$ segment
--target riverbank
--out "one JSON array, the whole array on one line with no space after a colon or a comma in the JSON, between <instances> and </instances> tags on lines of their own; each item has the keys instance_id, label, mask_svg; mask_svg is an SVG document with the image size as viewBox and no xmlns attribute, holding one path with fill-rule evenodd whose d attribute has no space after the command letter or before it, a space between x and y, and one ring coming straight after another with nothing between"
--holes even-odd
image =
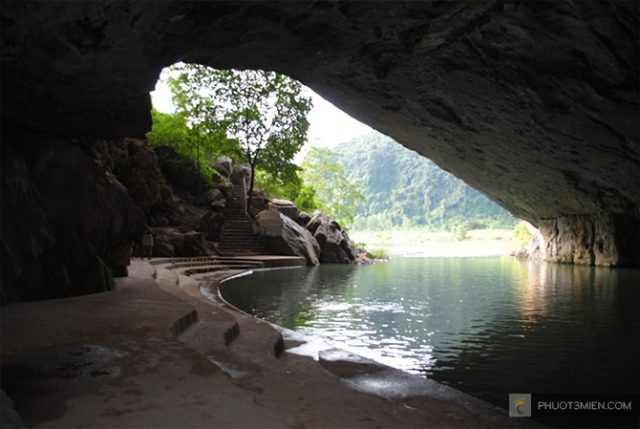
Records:
<instances>
[{"instance_id":1,"label":"riverbank","mask_svg":"<svg viewBox=\"0 0 640 429\"><path fill-rule=\"evenodd\" d=\"M374 363L326 356L323 363L282 350L298 345L297 341L284 341L278 331L268 324L204 296L200 286L215 286L225 280L264 264L266 259L213 261L200 258L195 260L134 261L130 267L130 277L118 279L116 291L65 299L11 305L2 308L2 386L29 427L292 427L535 427L534 423L524 419L508 419L505 412L469 396L433 382L417 383L419 379ZM273 265L286 258L272 258Z\"/></svg>"},{"instance_id":2,"label":"riverbank","mask_svg":"<svg viewBox=\"0 0 640 429\"><path fill-rule=\"evenodd\" d=\"M429 257L469 257L509 255L513 251L517 250L522 246L513 238L513 230L507 229L487 229L466 231L464 239L451 232L435 232L417 228L399 230L383 231L351 231L349 234L353 241L359 244L364 244L365 248L371 250L382 249L390 256Z\"/></svg>"}]
</instances>

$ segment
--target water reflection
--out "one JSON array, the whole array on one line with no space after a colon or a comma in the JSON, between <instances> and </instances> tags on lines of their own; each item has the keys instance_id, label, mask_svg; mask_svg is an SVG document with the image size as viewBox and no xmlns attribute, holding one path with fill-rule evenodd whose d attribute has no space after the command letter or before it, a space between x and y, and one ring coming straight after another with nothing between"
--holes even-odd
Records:
<instances>
[{"instance_id":1,"label":"water reflection","mask_svg":"<svg viewBox=\"0 0 640 429\"><path fill-rule=\"evenodd\" d=\"M511 258L406 258L365 267L325 266L308 269L263 272L235 281L223 288L223 295L240 308L288 328L321 337L329 343L348 348L410 372L423 374L500 405L508 392L569 393L604 393L637 392L640 381L640 316L640 270L599 269L564 265L520 262Z\"/></svg>"}]
</instances>

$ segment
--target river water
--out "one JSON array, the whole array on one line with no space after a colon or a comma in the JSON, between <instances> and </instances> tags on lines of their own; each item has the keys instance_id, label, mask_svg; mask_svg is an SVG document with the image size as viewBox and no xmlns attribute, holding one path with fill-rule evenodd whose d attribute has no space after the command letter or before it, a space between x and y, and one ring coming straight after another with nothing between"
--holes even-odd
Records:
<instances>
[{"instance_id":1,"label":"river water","mask_svg":"<svg viewBox=\"0 0 640 429\"><path fill-rule=\"evenodd\" d=\"M300 333L318 337L327 343L343 347L412 373L421 374L503 407L507 393L525 392L546 393L637 393L640 382L640 270L595 268L519 261L508 257L479 258L397 258L387 262L362 267L328 265L312 268L264 271L231 282L221 288L225 299L247 312Z\"/></svg>"}]
</instances>

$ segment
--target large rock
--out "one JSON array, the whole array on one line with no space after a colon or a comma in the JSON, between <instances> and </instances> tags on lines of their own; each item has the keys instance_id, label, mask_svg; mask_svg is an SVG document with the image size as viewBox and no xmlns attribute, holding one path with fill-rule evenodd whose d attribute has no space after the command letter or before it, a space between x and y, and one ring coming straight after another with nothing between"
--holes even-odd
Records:
<instances>
[{"instance_id":1,"label":"large rock","mask_svg":"<svg viewBox=\"0 0 640 429\"><path fill-rule=\"evenodd\" d=\"M300 210L295 206L293 202L283 199L271 199L267 205L268 209L276 210L293 220L296 221L300 212Z\"/></svg>"},{"instance_id":2,"label":"large rock","mask_svg":"<svg viewBox=\"0 0 640 429\"><path fill-rule=\"evenodd\" d=\"M211 211L204 214L201 219L199 224L197 230L204 233L205 239L216 242L220 241L222 236L223 226L225 221L225 217L222 213L218 212L213 212Z\"/></svg>"},{"instance_id":3,"label":"large rock","mask_svg":"<svg viewBox=\"0 0 640 429\"><path fill-rule=\"evenodd\" d=\"M2 150L2 288L2 303L62 297L109 290L113 287L112 274L125 275L131 245L143 228L145 219L143 213L132 201L123 185L102 166L95 162L76 146L63 140L31 136L11 136L9 141L3 141ZM25 155L13 149L10 141L28 149Z\"/></svg>"},{"instance_id":4,"label":"large rock","mask_svg":"<svg viewBox=\"0 0 640 429\"><path fill-rule=\"evenodd\" d=\"M317 211L307 225L307 229L311 232L321 248L320 257L321 263L336 263L343 264L354 263L358 255L358 251L352 244L347 234L333 218Z\"/></svg>"},{"instance_id":5,"label":"large rock","mask_svg":"<svg viewBox=\"0 0 640 429\"><path fill-rule=\"evenodd\" d=\"M320 249L317 242L311 234L288 217L275 210L264 210L257 215L256 219L259 233L264 240L269 250L276 254L304 257L308 265L317 265L319 262L319 256Z\"/></svg>"},{"instance_id":6,"label":"large rock","mask_svg":"<svg viewBox=\"0 0 640 429\"><path fill-rule=\"evenodd\" d=\"M183 232L176 228L151 228L154 238L154 244L152 256L157 257L189 257L206 256L208 252L204 243L202 233L193 231Z\"/></svg>"},{"instance_id":7,"label":"large rock","mask_svg":"<svg viewBox=\"0 0 640 429\"><path fill-rule=\"evenodd\" d=\"M268 209L268 205L269 201L266 197L265 193L261 190L255 187L251 196L251 201L250 214L254 217L260 212Z\"/></svg>"},{"instance_id":8,"label":"large rock","mask_svg":"<svg viewBox=\"0 0 640 429\"><path fill-rule=\"evenodd\" d=\"M242 183L243 179L248 185L251 175L251 168L249 164L245 163L238 165L234 167L233 172L231 178L232 183L237 184Z\"/></svg>"},{"instance_id":9,"label":"large rock","mask_svg":"<svg viewBox=\"0 0 640 429\"><path fill-rule=\"evenodd\" d=\"M184 210L180 201L166 183L165 178L160 168L157 155L143 140L127 138L120 140L89 144L88 152L126 187L129 195L137 206L144 211L149 225L160 227L175 224L185 223Z\"/></svg>"},{"instance_id":10,"label":"large rock","mask_svg":"<svg viewBox=\"0 0 640 429\"><path fill-rule=\"evenodd\" d=\"M227 199L221 190L214 188L207 191L207 197L210 208L211 208L217 211L224 211L227 203Z\"/></svg>"},{"instance_id":11,"label":"large rock","mask_svg":"<svg viewBox=\"0 0 640 429\"><path fill-rule=\"evenodd\" d=\"M217 157L213 165L214 170L226 179L230 179L233 171L233 162L231 158L227 156L222 155Z\"/></svg>"},{"instance_id":12,"label":"large rock","mask_svg":"<svg viewBox=\"0 0 640 429\"><path fill-rule=\"evenodd\" d=\"M639 2L502 1L490 0L475 2L136 2L117 5L110 1L56 3L55 9L46 2L6 2L2 8L2 124L55 135L111 138L143 135L150 129L149 94L162 68L179 60L218 67L274 69L301 80L349 114L425 156L535 226L577 215L600 227L619 251L611 264L640 264L634 254L628 255L620 237L635 234L635 230L619 231L635 225L640 201L640 131L637 126L639 90Z\"/></svg>"}]
</instances>

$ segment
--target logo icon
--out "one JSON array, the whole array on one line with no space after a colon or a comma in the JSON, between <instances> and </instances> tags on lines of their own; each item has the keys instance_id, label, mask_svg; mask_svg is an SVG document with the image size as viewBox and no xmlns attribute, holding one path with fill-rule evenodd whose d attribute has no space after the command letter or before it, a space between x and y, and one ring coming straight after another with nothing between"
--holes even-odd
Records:
<instances>
[{"instance_id":1,"label":"logo icon","mask_svg":"<svg viewBox=\"0 0 640 429\"><path fill-rule=\"evenodd\" d=\"M531 394L517 394L509 394L509 417L531 417Z\"/></svg>"}]
</instances>

